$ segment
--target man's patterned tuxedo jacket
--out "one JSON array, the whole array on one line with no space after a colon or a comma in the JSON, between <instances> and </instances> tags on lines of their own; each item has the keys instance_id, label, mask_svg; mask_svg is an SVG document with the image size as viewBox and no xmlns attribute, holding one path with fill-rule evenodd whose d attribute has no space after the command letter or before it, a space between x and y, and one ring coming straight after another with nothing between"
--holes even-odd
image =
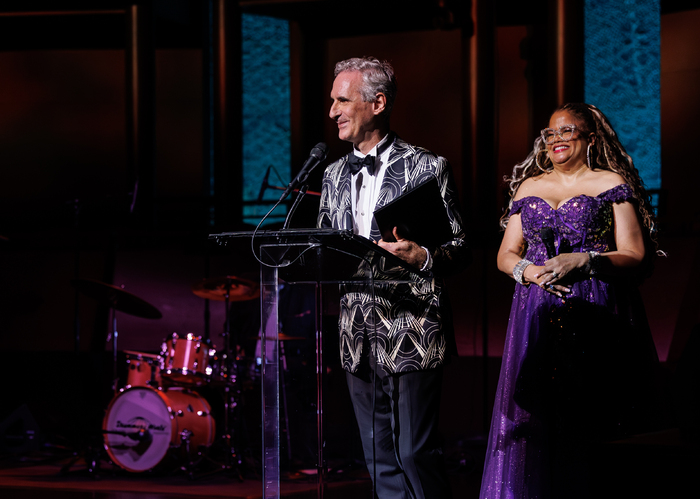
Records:
<instances>
[{"instance_id":1,"label":"man's patterned tuxedo jacket","mask_svg":"<svg viewBox=\"0 0 700 499\"><path fill-rule=\"evenodd\" d=\"M375 209L433 176L437 177L452 228L453 239L436 248L428 248L433 258L432 279L423 279L402 269L389 270L385 273L375 273L374 293L370 286L343 285L339 319L341 360L344 370L355 373L369 344L378 361L388 372L397 373L435 368L442 365L456 349L450 306L441 278L459 272L470 262L470 251L466 244L454 181L447 160L424 149L413 146L395 136ZM318 222L319 227L353 230L350 175L347 163L348 155L328 166L324 174ZM373 221L370 238L376 242L381 238L377 223ZM411 279L411 283L376 283L383 279Z\"/></svg>"}]
</instances>

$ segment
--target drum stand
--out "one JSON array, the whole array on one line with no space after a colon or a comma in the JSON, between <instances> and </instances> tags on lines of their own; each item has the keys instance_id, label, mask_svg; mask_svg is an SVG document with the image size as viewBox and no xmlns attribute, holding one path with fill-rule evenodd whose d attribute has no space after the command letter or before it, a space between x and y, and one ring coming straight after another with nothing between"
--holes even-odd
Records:
<instances>
[{"instance_id":1,"label":"drum stand","mask_svg":"<svg viewBox=\"0 0 700 499\"><path fill-rule=\"evenodd\" d=\"M237 352L232 352L231 345L230 314L230 291L232 284L231 278L227 275L224 299L225 308L224 339L224 350L222 368L225 381L224 386L224 427L222 437L224 445L224 462L221 470L233 473L239 481L243 481L242 470L242 459L238 454L232 433L231 424L235 417L233 413L237 406L233 394L232 387L237 386L238 378ZM233 342L235 349L237 343Z\"/></svg>"},{"instance_id":2,"label":"drum stand","mask_svg":"<svg viewBox=\"0 0 700 499\"><path fill-rule=\"evenodd\" d=\"M221 437L225 455L219 469L204 474L200 476L221 472L231 472L238 480L243 480L244 460L239 448L238 434L242 433L233 429L232 424L243 421L239 414L241 407L241 401L236 402L237 394L241 394L240 387L237 342L231 333L231 302L252 300L259 298L259 284L251 280L230 275L222 277L206 278L192 287L193 294L208 300L224 301L225 308L224 339L224 344L221 357L220 374L223 381L223 392L224 403L223 426ZM208 323L206 328L208 333Z\"/></svg>"},{"instance_id":3,"label":"drum stand","mask_svg":"<svg viewBox=\"0 0 700 499\"><path fill-rule=\"evenodd\" d=\"M59 476L67 476L71 474L75 474L86 475L96 480L100 478L101 461L109 462L100 441L100 445L95 446L91 444L87 444L86 448L80 452L74 453L74 457L67 463L62 466L59 472ZM84 460L86 468L83 470L71 470L80 460Z\"/></svg>"},{"instance_id":4,"label":"drum stand","mask_svg":"<svg viewBox=\"0 0 700 499\"><path fill-rule=\"evenodd\" d=\"M234 277L226 276L223 292L225 311L224 334L223 332L224 344L221 365L221 374L224 381L224 403L223 426L221 438L224 451L224 458L220 468L191 477L199 478L222 472L231 474L239 481L243 482L243 460L239 453L234 437L236 432L232 432L231 423L238 418L233 414L239 410L233 394L238 393L236 389L238 383L238 375L237 352L232 352L231 346L230 313L231 289L234 284ZM233 342L235 349L237 343Z\"/></svg>"}]
</instances>

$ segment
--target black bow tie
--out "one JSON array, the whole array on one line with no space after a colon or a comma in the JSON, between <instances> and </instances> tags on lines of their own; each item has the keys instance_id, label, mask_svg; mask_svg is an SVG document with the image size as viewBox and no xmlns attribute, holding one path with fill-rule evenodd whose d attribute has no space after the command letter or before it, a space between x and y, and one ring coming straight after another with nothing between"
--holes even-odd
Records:
<instances>
[{"instance_id":1,"label":"black bow tie","mask_svg":"<svg viewBox=\"0 0 700 499\"><path fill-rule=\"evenodd\" d=\"M348 160L348 164L352 175L357 174L365 165L371 174L374 167L374 163L375 157L370 155L361 158L353 153L349 156Z\"/></svg>"}]
</instances>

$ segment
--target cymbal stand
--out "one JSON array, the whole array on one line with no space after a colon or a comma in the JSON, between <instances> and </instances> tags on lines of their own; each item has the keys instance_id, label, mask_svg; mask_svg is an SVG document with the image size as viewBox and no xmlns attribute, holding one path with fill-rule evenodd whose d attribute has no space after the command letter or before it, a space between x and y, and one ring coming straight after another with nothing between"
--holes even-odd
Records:
<instances>
[{"instance_id":1,"label":"cymbal stand","mask_svg":"<svg viewBox=\"0 0 700 499\"><path fill-rule=\"evenodd\" d=\"M110 307L112 314L111 320L112 324L112 330L107 339L107 342L112 341L113 355L113 368L112 375L113 383L112 388L115 394L118 392L119 386L119 382L117 366L118 362L118 335L116 313L116 304L113 300Z\"/></svg>"},{"instance_id":2,"label":"cymbal stand","mask_svg":"<svg viewBox=\"0 0 700 499\"><path fill-rule=\"evenodd\" d=\"M109 464L110 460L105 453L104 445L90 442L82 449L74 454L73 458L61 467L59 474L62 476L67 476L72 473L86 474L95 479L100 479L100 465L103 461ZM107 342L112 341L113 353L112 388L116 396L119 389L119 380L117 370L117 341L118 337L116 313L116 304L113 300L110 306L111 312L112 331L107 338ZM79 470L72 472L71 468L82 459L85 464L85 470ZM100 441L105 432L103 430L100 434Z\"/></svg>"},{"instance_id":3,"label":"cymbal stand","mask_svg":"<svg viewBox=\"0 0 700 499\"><path fill-rule=\"evenodd\" d=\"M229 374L230 383L225 384L225 428L227 441L228 445L227 460L230 460L233 456L237 456L237 448L234 444L231 428L232 418L232 412L236 406L235 400L233 398L232 386L237 386L238 367L237 362L237 352L232 350L237 348L237 341L232 341L231 332L231 313L230 292L232 285L232 280L227 276L225 300L225 340L224 342L226 354L230 360L230 366L227 362L226 366L230 369ZM235 465L240 466L241 462L237 461Z\"/></svg>"},{"instance_id":4,"label":"cymbal stand","mask_svg":"<svg viewBox=\"0 0 700 499\"><path fill-rule=\"evenodd\" d=\"M83 448L77 451L73 452L73 457L67 462L60 467L59 476L80 475L85 475L97 480L101 478L101 462L110 463L102 443L102 434L90 434L91 441L86 444L83 444ZM84 461L85 469L71 470L79 461ZM100 442L93 442L99 438Z\"/></svg>"},{"instance_id":5,"label":"cymbal stand","mask_svg":"<svg viewBox=\"0 0 700 499\"><path fill-rule=\"evenodd\" d=\"M224 406L222 439L224 446L224 462L220 469L199 476L207 476L214 473L236 470L236 476L241 482L243 479L241 468L241 463L236 446L234 444L231 426L231 414L237 405L233 399L233 394L232 387L236 386L237 380L237 368L236 355L231 350L230 311L230 292L232 284L232 280L227 276L226 281L224 298L225 308L225 317L223 339L224 337L224 344L221 362L221 374L224 381ZM231 359L231 365L229 365L229 359ZM235 455L236 459L232 459Z\"/></svg>"},{"instance_id":6,"label":"cymbal stand","mask_svg":"<svg viewBox=\"0 0 700 499\"><path fill-rule=\"evenodd\" d=\"M235 452L232 439L230 425L230 412L233 405L232 400L230 380L234 383L236 374L235 356L232 355L230 343L230 298L231 280L227 275L226 281L225 294L224 298L225 308L224 339L224 351L222 365L225 374L224 395L224 432L223 436L225 445L225 456L224 465L225 469L231 469L231 457ZM233 359L233 364L229 367L228 362L229 358Z\"/></svg>"}]
</instances>

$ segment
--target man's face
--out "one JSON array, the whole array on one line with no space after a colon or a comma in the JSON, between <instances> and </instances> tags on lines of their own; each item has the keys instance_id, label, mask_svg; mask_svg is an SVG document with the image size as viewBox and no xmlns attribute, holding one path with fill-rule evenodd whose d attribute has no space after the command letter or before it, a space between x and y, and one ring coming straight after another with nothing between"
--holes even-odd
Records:
<instances>
[{"instance_id":1,"label":"man's face","mask_svg":"<svg viewBox=\"0 0 700 499\"><path fill-rule=\"evenodd\" d=\"M335 78L331 94L332 104L328 115L338 124L339 139L350 142L359 149L359 145L365 140L369 139L370 133L377 128L376 122L377 116L381 110L377 102L364 102L360 91L362 84L362 74L358 71L343 71Z\"/></svg>"}]
</instances>

